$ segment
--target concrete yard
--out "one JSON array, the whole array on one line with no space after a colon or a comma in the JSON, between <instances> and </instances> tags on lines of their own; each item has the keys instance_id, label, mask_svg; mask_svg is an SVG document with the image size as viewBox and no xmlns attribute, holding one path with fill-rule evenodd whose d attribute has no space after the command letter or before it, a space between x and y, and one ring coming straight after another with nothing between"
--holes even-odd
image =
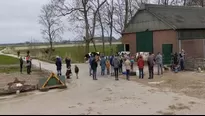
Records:
<instances>
[{"instance_id":1,"label":"concrete yard","mask_svg":"<svg viewBox=\"0 0 205 116\"><path fill-rule=\"evenodd\" d=\"M205 109L205 100L194 97L188 97L183 94L179 94L170 92L163 92L156 88L147 86L133 81L127 81L121 78L119 81L115 81L113 77L107 76L103 77L99 76L97 81L93 81L91 77L88 74L88 64L78 64L79 68L81 69L79 79L75 79L75 76L73 76L72 80L68 81L68 89L64 90L52 90L48 92L39 92L25 93L19 94L22 96L8 97L0 98L0 115L13 114L38 114L36 115L45 114L76 114L87 115L97 114L101 115L112 114L176 114L205 114L204 107ZM33 60L33 65L39 65L39 62L41 62L42 68L47 69L51 71L55 71L55 65L43 62L37 60ZM64 67L63 73L65 73L65 69ZM62 66L65 67L65 65Z\"/></svg>"}]
</instances>

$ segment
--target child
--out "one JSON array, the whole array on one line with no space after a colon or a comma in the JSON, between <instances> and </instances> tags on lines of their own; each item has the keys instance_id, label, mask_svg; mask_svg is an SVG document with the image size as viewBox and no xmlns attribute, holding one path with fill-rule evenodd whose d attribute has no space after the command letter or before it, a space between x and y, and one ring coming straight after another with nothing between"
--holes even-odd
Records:
<instances>
[{"instance_id":1,"label":"child","mask_svg":"<svg viewBox=\"0 0 205 116\"><path fill-rule=\"evenodd\" d=\"M132 56L130 60L131 64L131 70L133 73L134 61L134 57Z\"/></svg>"},{"instance_id":2,"label":"child","mask_svg":"<svg viewBox=\"0 0 205 116\"><path fill-rule=\"evenodd\" d=\"M77 65L75 65L75 71L77 80L78 78L79 69Z\"/></svg>"},{"instance_id":3,"label":"child","mask_svg":"<svg viewBox=\"0 0 205 116\"><path fill-rule=\"evenodd\" d=\"M70 65L67 69L66 74L67 79L70 79L72 72L71 73L71 69Z\"/></svg>"},{"instance_id":4,"label":"child","mask_svg":"<svg viewBox=\"0 0 205 116\"><path fill-rule=\"evenodd\" d=\"M110 73L110 63L108 59L106 61L107 75L111 74Z\"/></svg>"},{"instance_id":5,"label":"child","mask_svg":"<svg viewBox=\"0 0 205 116\"><path fill-rule=\"evenodd\" d=\"M139 78L142 79L143 79L144 75L143 69L144 67L144 61L141 55L140 54L138 61L137 62L139 70Z\"/></svg>"}]
</instances>

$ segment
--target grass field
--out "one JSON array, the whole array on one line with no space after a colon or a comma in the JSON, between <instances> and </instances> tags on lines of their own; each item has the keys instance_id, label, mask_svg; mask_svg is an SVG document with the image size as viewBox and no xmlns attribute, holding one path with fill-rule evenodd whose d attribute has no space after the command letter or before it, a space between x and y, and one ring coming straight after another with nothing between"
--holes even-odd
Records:
<instances>
[{"instance_id":1,"label":"grass field","mask_svg":"<svg viewBox=\"0 0 205 116\"><path fill-rule=\"evenodd\" d=\"M8 65L19 64L19 59L8 56L2 55L0 55L0 65Z\"/></svg>"},{"instance_id":2,"label":"grass field","mask_svg":"<svg viewBox=\"0 0 205 116\"><path fill-rule=\"evenodd\" d=\"M53 61L54 61L56 55L61 56L59 57L65 58L67 56L71 58L72 60L72 62L83 62L84 60L85 50L85 46L79 46L75 45L77 46L63 47L56 47L54 52L53 54L53 58L50 59ZM30 55L33 56L34 56L42 60L46 60L46 55L42 52L44 51L42 50L46 48L35 48L37 49L29 49L30 51ZM109 45L105 45L105 55L109 55L110 53L110 47ZM103 50L103 49L102 45L97 45L96 47L98 52L102 52ZM19 49L21 55L25 55L28 49L23 49L25 50L20 50ZM116 51L117 45L112 45L112 48L115 53ZM95 50L93 46L90 46L90 52L95 51ZM15 50L15 53L16 55L18 50Z\"/></svg>"},{"instance_id":3,"label":"grass field","mask_svg":"<svg viewBox=\"0 0 205 116\"><path fill-rule=\"evenodd\" d=\"M4 49L6 47L0 47L0 51Z\"/></svg>"}]
</instances>

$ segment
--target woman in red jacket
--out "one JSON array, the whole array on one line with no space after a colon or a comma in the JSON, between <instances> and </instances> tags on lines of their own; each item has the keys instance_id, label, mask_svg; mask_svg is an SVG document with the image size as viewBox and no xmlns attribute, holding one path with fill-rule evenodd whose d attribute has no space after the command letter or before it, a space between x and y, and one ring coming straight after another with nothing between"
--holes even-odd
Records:
<instances>
[{"instance_id":1,"label":"woman in red jacket","mask_svg":"<svg viewBox=\"0 0 205 116\"><path fill-rule=\"evenodd\" d=\"M143 69L144 67L144 61L141 55L140 55L138 60L137 63L139 70L139 78L142 79L143 79L144 75Z\"/></svg>"}]
</instances>

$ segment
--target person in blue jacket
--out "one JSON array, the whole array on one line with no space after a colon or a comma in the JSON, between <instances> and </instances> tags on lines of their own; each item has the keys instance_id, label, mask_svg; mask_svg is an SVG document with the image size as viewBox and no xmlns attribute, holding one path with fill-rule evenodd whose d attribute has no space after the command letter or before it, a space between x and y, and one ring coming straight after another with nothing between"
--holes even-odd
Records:
<instances>
[{"instance_id":1,"label":"person in blue jacket","mask_svg":"<svg viewBox=\"0 0 205 116\"><path fill-rule=\"evenodd\" d=\"M58 55L56 58L56 64L55 62L57 70L57 75L60 76L61 76L62 62L60 57Z\"/></svg>"},{"instance_id":2,"label":"person in blue jacket","mask_svg":"<svg viewBox=\"0 0 205 116\"><path fill-rule=\"evenodd\" d=\"M105 75L106 62L106 58L105 60L104 56L102 56L100 61L101 71L101 75Z\"/></svg>"},{"instance_id":3,"label":"person in blue jacket","mask_svg":"<svg viewBox=\"0 0 205 116\"><path fill-rule=\"evenodd\" d=\"M92 64L93 56L92 53L89 59L89 73L90 77L92 74L92 70L91 66Z\"/></svg>"}]
</instances>

